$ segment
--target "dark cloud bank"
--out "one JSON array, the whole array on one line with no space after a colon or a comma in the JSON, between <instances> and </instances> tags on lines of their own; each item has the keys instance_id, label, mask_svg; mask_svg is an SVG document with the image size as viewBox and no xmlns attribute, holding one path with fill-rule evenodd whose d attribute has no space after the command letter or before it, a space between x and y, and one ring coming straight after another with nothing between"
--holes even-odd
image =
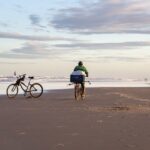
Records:
<instances>
[{"instance_id":1,"label":"dark cloud bank","mask_svg":"<svg viewBox=\"0 0 150 150\"><path fill-rule=\"evenodd\" d=\"M60 11L56 14L51 22L55 28L59 29L68 30L72 32L79 33L88 34L109 33L130 33L149 34L150 32L150 26L149 28L150 20L150 12L149 14L150 1L146 0L136 0L138 1L133 0L127 1L129 0L122 1L124 0L97 0L99 1L95 2L85 5L81 5L80 7L75 7L59 10Z\"/></svg>"}]
</instances>

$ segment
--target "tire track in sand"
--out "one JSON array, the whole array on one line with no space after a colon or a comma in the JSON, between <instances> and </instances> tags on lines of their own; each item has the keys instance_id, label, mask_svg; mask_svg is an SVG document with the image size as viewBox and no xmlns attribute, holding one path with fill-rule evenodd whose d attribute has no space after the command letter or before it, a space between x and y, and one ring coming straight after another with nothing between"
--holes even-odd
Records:
<instances>
[{"instance_id":1,"label":"tire track in sand","mask_svg":"<svg viewBox=\"0 0 150 150\"><path fill-rule=\"evenodd\" d=\"M106 94L107 95L119 95L117 96L125 98L139 101L144 102L150 102L150 99L141 98L134 96L123 93L117 92L111 92Z\"/></svg>"}]
</instances>

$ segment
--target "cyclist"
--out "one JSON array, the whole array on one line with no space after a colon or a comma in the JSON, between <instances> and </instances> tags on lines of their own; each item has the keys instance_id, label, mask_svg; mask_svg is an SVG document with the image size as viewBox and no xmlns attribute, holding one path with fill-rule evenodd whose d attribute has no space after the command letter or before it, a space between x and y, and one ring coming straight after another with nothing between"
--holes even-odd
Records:
<instances>
[{"instance_id":1,"label":"cyclist","mask_svg":"<svg viewBox=\"0 0 150 150\"><path fill-rule=\"evenodd\" d=\"M84 66L82 61L79 61L78 64L74 69L74 71L80 71L84 72L86 77L88 77L88 75L89 75L87 70L85 66ZM83 91L82 95L84 98L85 94L85 83L83 81L81 84Z\"/></svg>"}]
</instances>

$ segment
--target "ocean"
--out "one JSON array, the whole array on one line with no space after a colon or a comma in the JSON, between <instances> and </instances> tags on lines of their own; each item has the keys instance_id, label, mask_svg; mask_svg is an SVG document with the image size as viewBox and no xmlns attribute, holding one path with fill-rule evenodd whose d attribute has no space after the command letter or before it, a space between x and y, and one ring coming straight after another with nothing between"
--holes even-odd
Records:
<instances>
[{"instance_id":1,"label":"ocean","mask_svg":"<svg viewBox=\"0 0 150 150\"><path fill-rule=\"evenodd\" d=\"M146 80L134 79L126 79L116 78L118 79L112 78L87 78L86 80L91 82L91 84L90 85L87 81L86 83L86 87L150 87L150 82ZM37 82L39 83L43 86L44 90L44 92L47 92L49 90L66 89L70 89L74 87L74 85L69 85L70 81L70 79L66 77L59 77L41 76L35 76L35 78L30 82L33 83ZM16 77L14 76L0 76L0 95L4 95L6 94L6 90L9 84L14 83L15 83L16 79ZM24 82L27 83L29 81L27 77L26 78ZM19 94L23 93L22 92L20 88L19 90Z\"/></svg>"}]
</instances>

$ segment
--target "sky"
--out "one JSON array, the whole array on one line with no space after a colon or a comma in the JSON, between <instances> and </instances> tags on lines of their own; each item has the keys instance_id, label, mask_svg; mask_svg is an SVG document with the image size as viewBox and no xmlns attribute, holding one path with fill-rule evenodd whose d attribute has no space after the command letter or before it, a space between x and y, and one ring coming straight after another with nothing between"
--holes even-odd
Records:
<instances>
[{"instance_id":1,"label":"sky","mask_svg":"<svg viewBox=\"0 0 150 150\"><path fill-rule=\"evenodd\" d=\"M79 61L82 60L87 68L89 72L90 77L134 78L150 78L150 8L150 0L69 0L12 0L0 0L1 9L0 10L0 75L13 75L14 70L19 74L25 73L31 75L35 75L68 77Z\"/></svg>"}]
</instances>

